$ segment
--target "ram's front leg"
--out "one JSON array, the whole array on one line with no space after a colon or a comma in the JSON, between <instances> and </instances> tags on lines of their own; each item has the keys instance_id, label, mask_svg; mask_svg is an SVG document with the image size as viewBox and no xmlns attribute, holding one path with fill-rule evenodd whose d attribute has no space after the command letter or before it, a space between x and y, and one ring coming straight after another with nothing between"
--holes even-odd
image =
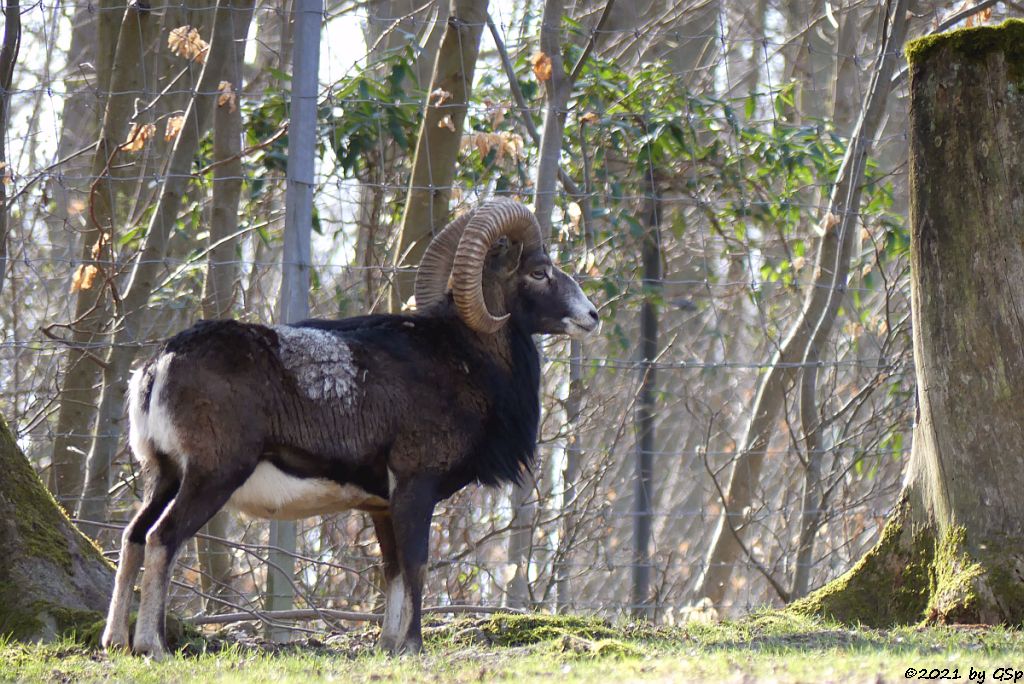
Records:
<instances>
[{"instance_id":1,"label":"ram's front leg","mask_svg":"<svg viewBox=\"0 0 1024 684\"><path fill-rule=\"evenodd\" d=\"M372 514L373 522L380 549L383 564L385 609L378 646L382 650L393 653L397 651L408 625L403 625L403 612L410 613L404 610L406 593L399 562L394 530L390 514Z\"/></svg>"},{"instance_id":2,"label":"ram's front leg","mask_svg":"<svg viewBox=\"0 0 1024 684\"><path fill-rule=\"evenodd\" d=\"M385 631L382 635L381 646L392 653L418 653L422 648L421 616L423 588L428 557L430 525L436 501L436 486L432 480L417 478L404 479L397 477L390 496L391 518L399 563L401 591L393 591L389 583L385 616ZM400 609L391 605L393 601L401 601Z\"/></svg>"}]
</instances>

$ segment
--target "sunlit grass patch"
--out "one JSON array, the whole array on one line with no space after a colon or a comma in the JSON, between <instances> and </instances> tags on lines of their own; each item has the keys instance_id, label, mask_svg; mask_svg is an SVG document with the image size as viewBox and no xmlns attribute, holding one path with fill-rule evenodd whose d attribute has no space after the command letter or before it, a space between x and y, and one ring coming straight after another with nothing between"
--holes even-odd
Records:
<instances>
[{"instance_id":1,"label":"sunlit grass patch","mask_svg":"<svg viewBox=\"0 0 1024 684\"><path fill-rule=\"evenodd\" d=\"M761 611L741 620L668 626L591 616L509 615L427 621L423 655L391 658L373 650L377 630L371 626L333 635L325 634L288 645L268 644L256 638L234 642L222 633L191 641L172 658L159 663L121 653L112 654L69 640L48 644L26 644L0 640L0 680L48 681L217 682L456 682L718 681L727 680L903 682L908 668L958 668L964 682L971 667L988 670L988 682L996 666L1024 667L1024 635L1018 630L999 627L911 627L883 630L849 626L772 611Z\"/></svg>"}]
</instances>

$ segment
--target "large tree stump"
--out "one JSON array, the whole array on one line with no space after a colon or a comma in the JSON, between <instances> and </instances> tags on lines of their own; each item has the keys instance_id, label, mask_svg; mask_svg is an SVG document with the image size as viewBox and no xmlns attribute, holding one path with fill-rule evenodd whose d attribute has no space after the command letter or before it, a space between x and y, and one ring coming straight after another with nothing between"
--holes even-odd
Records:
<instances>
[{"instance_id":1,"label":"large tree stump","mask_svg":"<svg viewBox=\"0 0 1024 684\"><path fill-rule=\"evenodd\" d=\"M878 545L847 574L794 605L791 609L880 626L921 621L1020 624L1024 618L1024 398L1017 394L1024 386L1024 21L1008 21L1000 26L965 29L913 41L906 50L910 68L910 141L912 314L919 411L905 489Z\"/></svg>"},{"instance_id":2,"label":"large tree stump","mask_svg":"<svg viewBox=\"0 0 1024 684\"><path fill-rule=\"evenodd\" d=\"M17 639L49 639L101 619L108 603L113 580L113 569L93 542L77 530L50 494L18 447L5 422L0 418L0 560L0 635L10 635Z\"/></svg>"}]
</instances>

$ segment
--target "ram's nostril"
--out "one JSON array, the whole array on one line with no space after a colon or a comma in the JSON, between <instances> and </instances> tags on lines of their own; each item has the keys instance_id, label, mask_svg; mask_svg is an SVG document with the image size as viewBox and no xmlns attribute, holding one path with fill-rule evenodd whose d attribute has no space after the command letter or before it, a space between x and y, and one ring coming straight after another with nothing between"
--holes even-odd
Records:
<instances>
[{"instance_id":1,"label":"ram's nostril","mask_svg":"<svg viewBox=\"0 0 1024 684\"><path fill-rule=\"evenodd\" d=\"M590 318L595 321L598 321L599 317L597 312L595 309L591 309L589 313Z\"/></svg>"}]
</instances>

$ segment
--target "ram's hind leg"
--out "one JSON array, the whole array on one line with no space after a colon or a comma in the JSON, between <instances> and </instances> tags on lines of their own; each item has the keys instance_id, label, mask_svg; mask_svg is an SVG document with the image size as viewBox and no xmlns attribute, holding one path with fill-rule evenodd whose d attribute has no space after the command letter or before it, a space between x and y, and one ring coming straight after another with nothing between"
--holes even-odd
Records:
<instances>
[{"instance_id":1,"label":"ram's hind leg","mask_svg":"<svg viewBox=\"0 0 1024 684\"><path fill-rule=\"evenodd\" d=\"M144 566L139 613L132 647L134 652L160 658L166 654L164 634L166 596L175 557L182 544L196 533L228 500L237 487L245 481L254 466L244 469L235 468L233 473L213 472L201 467L196 459L190 461L176 497L146 536Z\"/></svg>"},{"instance_id":2,"label":"ram's hind leg","mask_svg":"<svg viewBox=\"0 0 1024 684\"><path fill-rule=\"evenodd\" d=\"M143 505L124 530L114 588L104 631L100 642L104 648L128 648L130 644L129 637L130 610L134 584L143 562L144 546L147 533L167 507L177 492L180 483L177 475L165 456L158 454L156 463L151 472L144 475L147 479L145 497Z\"/></svg>"}]
</instances>

